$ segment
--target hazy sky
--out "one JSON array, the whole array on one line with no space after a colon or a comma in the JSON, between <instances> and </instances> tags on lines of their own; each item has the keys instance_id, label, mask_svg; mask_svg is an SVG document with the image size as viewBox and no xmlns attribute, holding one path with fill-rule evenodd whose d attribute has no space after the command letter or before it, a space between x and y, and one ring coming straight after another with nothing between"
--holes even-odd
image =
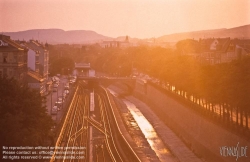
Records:
<instances>
[{"instance_id":1,"label":"hazy sky","mask_svg":"<svg viewBox=\"0 0 250 162\"><path fill-rule=\"evenodd\" d=\"M243 25L250 24L250 0L0 0L0 32L19 31L31 29L40 29L57 28L65 30L92 30L104 35L115 37L125 35L142 38L155 37L173 33L208 29L225 28L229 28Z\"/></svg>"}]
</instances>

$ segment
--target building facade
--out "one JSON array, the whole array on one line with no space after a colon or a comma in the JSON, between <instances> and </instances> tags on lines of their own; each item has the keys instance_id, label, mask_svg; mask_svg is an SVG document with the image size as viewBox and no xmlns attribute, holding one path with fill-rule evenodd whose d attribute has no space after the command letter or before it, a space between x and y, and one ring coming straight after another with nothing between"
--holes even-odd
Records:
<instances>
[{"instance_id":1,"label":"building facade","mask_svg":"<svg viewBox=\"0 0 250 162\"><path fill-rule=\"evenodd\" d=\"M36 60L37 62L37 59L39 60L39 64L36 66L39 66L39 74L47 80L48 80L48 73L49 75L48 69L49 65L48 67L49 57L49 52L45 47L45 46L37 41L33 40L29 40L31 41L25 43L26 47L32 50L37 52L38 53L38 57ZM33 60L29 60L32 61L34 64L34 61Z\"/></svg>"},{"instance_id":2,"label":"building facade","mask_svg":"<svg viewBox=\"0 0 250 162\"><path fill-rule=\"evenodd\" d=\"M101 47L104 48L126 48L134 45L129 42L129 38L130 37L126 36L124 41L113 40L109 41L104 41L101 43L100 44Z\"/></svg>"},{"instance_id":3,"label":"building facade","mask_svg":"<svg viewBox=\"0 0 250 162\"><path fill-rule=\"evenodd\" d=\"M28 50L28 61L27 63L28 69L36 72L39 73L40 62L39 61L39 56L40 52L35 50L29 49Z\"/></svg>"},{"instance_id":4,"label":"building facade","mask_svg":"<svg viewBox=\"0 0 250 162\"><path fill-rule=\"evenodd\" d=\"M38 91L39 91L41 96L43 96L47 94L47 88L46 90L47 83L45 79L36 72L34 71L29 70L27 73L27 83L29 87Z\"/></svg>"},{"instance_id":5,"label":"building facade","mask_svg":"<svg viewBox=\"0 0 250 162\"><path fill-rule=\"evenodd\" d=\"M51 88L51 86L52 82L49 80L48 75L48 68L49 52L44 45L35 40L31 40L27 42L24 42L20 43L28 49L28 67L27 80L29 87L39 90L41 95L44 95L48 93Z\"/></svg>"},{"instance_id":6,"label":"building facade","mask_svg":"<svg viewBox=\"0 0 250 162\"><path fill-rule=\"evenodd\" d=\"M200 52L193 55L197 58L203 63L208 64L217 64L230 62L234 60L241 59L242 57L249 56L250 54L250 40L244 39L240 39L220 38L210 38L206 39L200 39L199 42L200 48Z\"/></svg>"},{"instance_id":7,"label":"building facade","mask_svg":"<svg viewBox=\"0 0 250 162\"><path fill-rule=\"evenodd\" d=\"M19 82L24 83L25 83L26 76L27 72L27 52L28 52L27 48L24 47L10 39L10 36L0 35L0 77L14 78L18 80Z\"/></svg>"},{"instance_id":8,"label":"building facade","mask_svg":"<svg viewBox=\"0 0 250 162\"><path fill-rule=\"evenodd\" d=\"M89 70L91 69L90 64L91 63L75 63L75 68L73 72L74 75L80 77L88 77L89 75Z\"/></svg>"},{"instance_id":9,"label":"building facade","mask_svg":"<svg viewBox=\"0 0 250 162\"><path fill-rule=\"evenodd\" d=\"M20 83L28 85L30 88L35 89L39 91L41 95L45 95L49 91L50 83L51 83L48 78L48 61L49 53L47 49L41 44L33 40L28 42L24 41L15 41L11 40L9 36L0 35L0 77L14 78L20 82Z\"/></svg>"}]
</instances>

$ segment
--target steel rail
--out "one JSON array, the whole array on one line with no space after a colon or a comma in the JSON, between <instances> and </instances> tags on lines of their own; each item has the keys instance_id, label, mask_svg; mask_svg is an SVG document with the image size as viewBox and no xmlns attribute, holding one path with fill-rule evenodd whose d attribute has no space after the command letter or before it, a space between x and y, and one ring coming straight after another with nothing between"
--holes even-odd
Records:
<instances>
[{"instance_id":1,"label":"steel rail","mask_svg":"<svg viewBox=\"0 0 250 162\"><path fill-rule=\"evenodd\" d=\"M108 141L107 131L106 124L104 117L103 106L101 101L102 101L100 96L98 93L98 99L99 103L98 101L99 104L101 117L103 124L105 132L105 144L108 152L111 158L111 160L115 162L116 160L112 152L110 145Z\"/></svg>"},{"instance_id":2,"label":"steel rail","mask_svg":"<svg viewBox=\"0 0 250 162\"><path fill-rule=\"evenodd\" d=\"M78 98L76 106L75 104L75 109L73 117L71 121L72 124L71 125L70 132L69 130L69 135L71 135L77 131L79 123L79 115L78 111L82 110L79 107L81 99L80 101L81 94L82 95L80 90L83 88L80 88L78 92ZM75 146L76 138L72 140L70 139L72 138L68 138L68 140L65 154L66 155L67 150L68 152L68 147L71 146ZM64 157L63 161L65 161L65 155ZM70 161L72 160L74 159L70 159ZM73 153L73 148L72 151Z\"/></svg>"},{"instance_id":3,"label":"steel rail","mask_svg":"<svg viewBox=\"0 0 250 162\"><path fill-rule=\"evenodd\" d=\"M82 124L84 128L86 131L83 132L81 137L80 144L82 144L83 147L84 145L86 149L85 150L85 158L81 160L84 161L88 161L88 122L85 122L85 118L83 117L88 116L88 97L85 93L85 96L81 99L83 106L82 105L83 109L82 108L83 112L82 119L83 123ZM81 91L84 95L84 88L85 90L83 83L84 85L83 81L80 81L79 84L81 88ZM79 159L78 161L80 161Z\"/></svg>"},{"instance_id":4,"label":"steel rail","mask_svg":"<svg viewBox=\"0 0 250 162\"><path fill-rule=\"evenodd\" d=\"M88 122L86 122L85 125L87 131L83 132L85 133L85 142L84 142L86 149L85 156L86 154L85 160L88 161L88 155L89 157L88 152L88 148L87 150L88 146L88 137L89 139L88 134ZM87 96L83 99L85 99L85 107L84 105L85 114L86 116L90 115L88 113L88 97Z\"/></svg>"},{"instance_id":5,"label":"steel rail","mask_svg":"<svg viewBox=\"0 0 250 162\"><path fill-rule=\"evenodd\" d=\"M120 129L116 118L114 112L111 102L110 96L109 96L107 91L103 86L99 86L102 88L100 89L103 89L106 95L108 100L108 105L109 103L111 111L113 118L114 116L114 120L116 124L117 128L119 132L119 133L125 142L126 144L130 149L134 155L137 161L140 162L141 162L140 158L138 156L135 152L134 150L130 145L124 136Z\"/></svg>"},{"instance_id":6,"label":"steel rail","mask_svg":"<svg viewBox=\"0 0 250 162\"><path fill-rule=\"evenodd\" d=\"M66 129L67 123L68 118L69 120L70 113L73 108L74 101L79 87L77 87L75 94L74 94L72 102L70 104L69 109L66 115L66 117L63 124L62 128L58 137L57 141L55 145L55 149L51 158L50 162L54 162L55 161L55 157L54 159L57 149L58 151L57 147L59 147L61 143L64 136L65 131L64 130Z\"/></svg>"},{"instance_id":7,"label":"steel rail","mask_svg":"<svg viewBox=\"0 0 250 162\"><path fill-rule=\"evenodd\" d=\"M73 126L75 122L76 110L75 110L73 118L71 126L69 135L71 135L71 134L73 130ZM65 161L66 153L68 150L68 149L70 142L70 138L68 138L68 142L67 143L65 152L63 160L63 162ZM77 104L79 100L79 96L77 96L78 97ZM76 108L75 109L78 107L76 105Z\"/></svg>"},{"instance_id":8,"label":"steel rail","mask_svg":"<svg viewBox=\"0 0 250 162\"><path fill-rule=\"evenodd\" d=\"M91 125L92 123L92 127L93 126L97 129L102 133L104 134L107 133L108 136L111 134L108 132L105 132L103 127L100 126L99 123L94 122L93 119L89 118L86 118L86 119Z\"/></svg>"},{"instance_id":9,"label":"steel rail","mask_svg":"<svg viewBox=\"0 0 250 162\"><path fill-rule=\"evenodd\" d=\"M67 148L70 146L86 146L86 152L88 151L87 146L88 133L85 131L88 126L88 122L85 122L85 121L84 117L86 113L88 116L88 97L84 92L84 88L82 84L78 84L75 92L64 120L61 130L56 143L56 148L59 146L61 147L66 146L65 155L64 153L63 159L59 160L60 161L85 161L88 159L65 159L66 155L66 152L69 152L71 149L73 152L73 148ZM55 149L51 158L50 162L54 162L56 159L54 158L58 150L59 149ZM62 142L65 140L67 140L65 146ZM84 144L83 140L86 140L85 144ZM70 154L73 155L77 155L75 154Z\"/></svg>"},{"instance_id":10,"label":"steel rail","mask_svg":"<svg viewBox=\"0 0 250 162\"><path fill-rule=\"evenodd\" d=\"M87 128L85 126L85 121L84 117L86 112L86 103L84 101L84 96L81 100L82 106L82 112L83 110L82 117L82 127L83 127L85 131L81 134L80 138L80 142L81 146L85 146L87 148L84 144L84 140L86 140L85 135L86 131L87 133ZM83 161L87 160L86 159L86 158L82 160ZM78 161L81 161L79 158ZM85 153L86 155L86 152Z\"/></svg>"},{"instance_id":11,"label":"steel rail","mask_svg":"<svg viewBox=\"0 0 250 162\"><path fill-rule=\"evenodd\" d=\"M75 130L75 134L70 137L76 136L73 138L71 138L72 142L71 145L74 146L81 146L81 141L79 144L79 139L77 139L81 134L85 132L84 125L83 127L84 120L81 119L83 119L83 115L82 100L84 98L85 94L81 92L84 90L80 89L79 96L79 102L76 109L76 115L77 115L75 120L76 120ZM70 162L73 161L75 161L75 159L70 159ZM79 156L79 154L74 154L75 156ZM81 159L76 160L78 161ZM80 126L80 130L79 128Z\"/></svg>"},{"instance_id":12,"label":"steel rail","mask_svg":"<svg viewBox=\"0 0 250 162\"><path fill-rule=\"evenodd\" d=\"M107 105L104 96L103 99L104 103L103 101L104 105L104 110L106 114L106 116L108 123L109 131L110 129L111 140L116 151L121 161L123 161L123 160L116 146L114 138L112 132L111 124L109 123L111 123L108 115L107 111L106 107L107 109Z\"/></svg>"},{"instance_id":13,"label":"steel rail","mask_svg":"<svg viewBox=\"0 0 250 162\"><path fill-rule=\"evenodd\" d=\"M104 124L105 131L105 135L106 139L105 142L107 146L107 149L111 156L112 161L116 161L118 159L116 159L113 151L112 150L111 143L112 143L114 148L116 149L114 150L122 162L124 160L122 160L120 155L116 148L116 146L108 139L111 139L107 136L107 132L110 132L110 136L112 141L112 133L110 129L109 131L106 129L110 128L108 118L105 114L105 110L104 106L103 102L104 103L101 97L101 95L99 95L100 108L101 114Z\"/></svg>"}]
</instances>

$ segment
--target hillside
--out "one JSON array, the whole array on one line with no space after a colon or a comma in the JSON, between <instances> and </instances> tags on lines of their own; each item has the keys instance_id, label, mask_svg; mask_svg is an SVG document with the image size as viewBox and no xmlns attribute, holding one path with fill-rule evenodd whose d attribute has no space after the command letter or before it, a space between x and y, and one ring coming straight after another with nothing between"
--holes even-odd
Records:
<instances>
[{"instance_id":1,"label":"hillside","mask_svg":"<svg viewBox=\"0 0 250 162\"><path fill-rule=\"evenodd\" d=\"M47 42L53 44L67 43L71 44L76 43L74 44L91 43L99 42L103 40L108 40L112 38L108 37L99 34L93 31L82 30L78 30L66 31L59 29L33 29L35 30L31 30L16 32L6 32L2 34L11 36L11 39L18 40L28 40L32 39L39 40L42 42Z\"/></svg>"},{"instance_id":2,"label":"hillside","mask_svg":"<svg viewBox=\"0 0 250 162\"><path fill-rule=\"evenodd\" d=\"M111 40L124 41L126 36L122 36L115 38L104 36L93 31L83 30L76 30L66 31L59 29L34 29L32 30L23 31L17 32L6 32L2 34L11 36L11 39L18 40L27 40L32 39L39 40L42 42L47 42L53 44L61 44L65 43L72 44L85 44L101 42L104 40ZM187 39L211 38L213 37L215 38L222 37L241 38L250 39L250 25L243 26L227 29L226 28L210 30L195 31L191 32L176 33L174 34L166 35L156 38L141 39L129 37L129 41L133 43L154 41L158 42L176 42L180 40Z\"/></svg>"},{"instance_id":3,"label":"hillside","mask_svg":"<svg viewBox=\"0 0 250 162\"><path fill-rule=\"evenodd\" d=\"M209 38L213 37L215 38L220 37L241 38L246 38L250 39L250 25L244 25L246 26L242 26L228 29L223 28L223 29L208 30L198 31L188 32L171 34L169 35L165 35L156 39L159 42L176 42L180 40L187 39L194 39L205 38Z\"/></svg>"}]
</instances>

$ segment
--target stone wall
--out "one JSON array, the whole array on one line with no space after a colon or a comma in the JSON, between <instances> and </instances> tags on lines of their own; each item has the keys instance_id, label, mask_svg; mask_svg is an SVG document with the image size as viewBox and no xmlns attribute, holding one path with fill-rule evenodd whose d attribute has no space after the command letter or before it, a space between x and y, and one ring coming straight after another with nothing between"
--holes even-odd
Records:
<instances>
[{"instance_id":1,"label":"stone wall","mask_svg":"<svg viewBox=\"0 0 250 162\"><path fill-rule=\"evenodd\" d=\"M134 95L149 105L156 114L187 144L189 148L193 150L199 156L207 161L236 161L237 157L229 156L225 157L220 154L220 148L224 146L231 147L237 147L238 143L238 150L242 147L247 146L246 153L247 157L239 157L237 161L243 162L244 161L249 161L250 155L250 144L249 139L244 139L237 135L225 129L206 119L198 113L192 109L178 102L164 92L149 84L137 82L134 92Z\"/></svg>"}]
</instances>

